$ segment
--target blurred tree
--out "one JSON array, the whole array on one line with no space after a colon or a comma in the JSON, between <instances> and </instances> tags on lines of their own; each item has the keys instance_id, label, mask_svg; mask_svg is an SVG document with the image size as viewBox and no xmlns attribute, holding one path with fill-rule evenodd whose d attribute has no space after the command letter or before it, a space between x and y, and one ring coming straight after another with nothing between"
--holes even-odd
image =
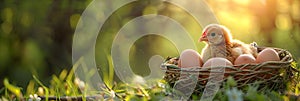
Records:
<instances>
[{"instance_id":1,"label":"blurred tree","mask_svg":"<svg viewBox=\"0 0 300 101\"><path fill-rule=\"evenodd\" d=\"M31 0L24 0L20 1L16 0L4 0L0 5L1 16L0 23L1 24L0 31L0 52L0 78L1 82L4 76L8 77L14 80L23 87L27 84L32 77L32 73L47 81L53 73L58 73L64 68L72 68L71 57L71 53L72 37L74 30L70 25L70 17L75 14L81 14L82 12L90 1L82 0L73 1L71 0L54 0L38 1L34 2Z\"/></svg>"},{"instance_id":2,"label":"blurred tree","mask_svg":"<svg viewBox=\"0 0 300 101\"><path fill-rule=\"evenodd\" d=\"M292 32L291 33L291 37L293 41L297 44L297 47L300 47L300 39L299 41L300 37L300 1L298 0L292 0L292 1L291 3L290 1L291 9L290 13L293 24Z\"/></svg>"},{"instance_id":3,"label":"blurred tree","mask_svg":"<svg viewBox=\"0 0 300 101\"><path fill-rule=\"evenodd\" d=\"M250 8L252 12L256 17L258 20L260 26L260 30L263 35L264 33L264 37L267 41L267 44L270 45L272 44L273 40L273 36L272 34L276 27L275 22L276 17L277 13L277 1L275 0L267 0L255 1L251 0Z\"/></svg>"}]
</instances>

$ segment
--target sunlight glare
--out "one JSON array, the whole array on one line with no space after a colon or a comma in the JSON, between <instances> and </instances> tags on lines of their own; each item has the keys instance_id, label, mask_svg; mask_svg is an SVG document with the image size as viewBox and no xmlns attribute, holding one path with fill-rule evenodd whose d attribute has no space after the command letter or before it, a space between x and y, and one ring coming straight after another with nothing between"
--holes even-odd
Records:
<instances>
[{"instance_id":1,"label":"sunlight glare","mask_svg":"<svg viewBox=\"0 0 300 101\"><path fill-rule=\"evenodd\" d=\"M278 29L285 30L290 30L292 27L292 22L289 15L285 14L280 14L278 15L277 15L276 20L275 24L276 22L276 26Z\"/></svg>"},{"instance_id":2,"label":"sunlight glare","mask_svg":"<svg viewBox=\"0 0 300 101\"><path fill-rule=\"evenodd\" d=\"M242 5L248 5L250 2L250 0L232 0L236 3Z\"/></svg>"},{"instance_id":3,"label":"sunlight glare","mask_svg":"<svg viewBox=\"0 0 300 101\"><path fill-rule=\"evenodd\" d=\"M294 0L294 4L293 2L291 12L292 13L292 17L297 20L300 20L300 1Z\"/></svg>"},{"instance_id":4,"label":"sunlight glare","mask_svg":"<svg viewBox=\"0 0 300 101\"><path fill-rule=\"evenodd\" d=\"M264 5L266 5L266 0L260 0L260 2Z\"/></svg>"}]
</instances>

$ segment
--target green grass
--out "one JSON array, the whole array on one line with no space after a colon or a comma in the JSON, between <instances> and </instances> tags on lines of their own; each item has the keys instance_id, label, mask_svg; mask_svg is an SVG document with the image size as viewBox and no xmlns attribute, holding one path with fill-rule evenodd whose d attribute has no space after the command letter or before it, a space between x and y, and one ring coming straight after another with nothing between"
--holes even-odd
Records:
<instances>
[{"instance_id":1,"label":"green grass","mask_svg":"<svg viewBox=\"0 0 300 101\"><path fill-rule=\"evenodd\" d=\"M137 84L111 83L110 86L103 84L102 91L91 95L85 95L86 92L81 92L80 89L83 89L80 84L81 81L74 76L73 70L68 71L63 69L59 75L53 75L50 81L50 85L45 85L35 76L33 76L34 80L31 80L26 90L22 88L16 86L10 83L6 77L3 82L5 86L0 89L1 96L0 100L8 100L12 101L21 100L29 100L32 95L36 94L43 99L47 100L60 98L60 100L65 100L66 96L76 98L83 98L84 101L90 98L96 98L102 100L110 100L119 99L131 101L146 101L150 100L155 101L163 99L172 99L173 89L164 80L160 80L155 83L150 85L144 84ZM295 84L288 84L291 85L296 85L294 86L289 86L284 93L277 92L270 89L262 91L258 90L258 85L249 85L243 88L237 88L237 84L233 78L229 78L223 85L224 89L218 91L213 100L224 101L241 101L245 100L250 101L263 101L267 100L276 101L300 101L300 82L298 78ZM201 98L201 94L193 94L190 98L193 100L198 100ZM292 65L296 68L296 63ZM86 89L82 91L87 91Z\"/></svg>"}]
</instances>

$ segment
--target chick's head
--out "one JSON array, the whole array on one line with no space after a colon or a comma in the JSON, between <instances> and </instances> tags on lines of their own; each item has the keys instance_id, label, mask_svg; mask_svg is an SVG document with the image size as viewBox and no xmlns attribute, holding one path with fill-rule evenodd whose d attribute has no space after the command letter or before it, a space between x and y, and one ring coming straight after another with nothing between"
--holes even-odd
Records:
<instances>
[{"instance_id":1,"label":"chick's head","mask_svg":"<svg viewBox=\"0 0 300 101\"><path fill-rule=\"evenodd\" d=\"M199 41L203 41L208 43L210 45L219 45L230 44L231 40L232 40L231 35L228 29L225 27L221 25L215 24L211 24L206 27L205 27L202 35L199 40Z\"/></svg>"}]
</instances>

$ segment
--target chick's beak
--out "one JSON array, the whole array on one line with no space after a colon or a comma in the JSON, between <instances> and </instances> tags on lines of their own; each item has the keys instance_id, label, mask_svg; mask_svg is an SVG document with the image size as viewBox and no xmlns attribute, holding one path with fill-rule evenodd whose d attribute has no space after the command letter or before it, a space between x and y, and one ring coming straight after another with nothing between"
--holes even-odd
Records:
<instances>
[{"instance_id":1,"label":"chick's beak","mask_svg":"<svg viewBox=\"0 0 300 101\"><path fill-rule=\"evenodd\" d=\"M205 36L202 37L198 40L199 42L204 41L208 41L207 37Z\"/></svg>"},{"instance_id":2,"label":"chick's beak","mask_svg":"<svg viewBox=\"0 0 300 101\"><path fill-rule=\"evenodd\" d=\"M198 42L204 41L208 41L206 33L208 32L205 31L202 35L200 39L199 38Z\"/></svg>"}]
</instances>

